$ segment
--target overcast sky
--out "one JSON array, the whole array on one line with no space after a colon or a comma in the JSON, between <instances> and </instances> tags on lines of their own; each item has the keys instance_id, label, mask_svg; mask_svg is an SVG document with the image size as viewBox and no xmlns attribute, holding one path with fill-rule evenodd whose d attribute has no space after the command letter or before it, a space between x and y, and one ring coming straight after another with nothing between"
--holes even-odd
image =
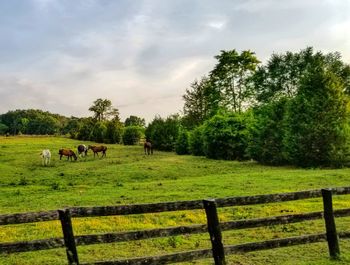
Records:
<instances>
[{"instance_id":1,"label":"overcast sky","mask_svg":"<svg viewBox=\"0 0 350 265\"><path fill-rule=\"evenodd\" d=\"M350 0L296 0L292 1L282 0L160 0L138 1L104 0L2 0L0 6L0 113L16 109L37 108L69 116L87 116L92 114L87 110L96 98L108 98L120 111L123 120L130 115L142 116L149 122L156 114L163 116L180 111L183 105L181 96L193 80L207 74L215 64L214 56L224 49L251 50L255 52L260 60L265 61L273 52L298 51L308 46L327 52L340 51L344 60L350 64Z\"/></svg>"}]
</instances>

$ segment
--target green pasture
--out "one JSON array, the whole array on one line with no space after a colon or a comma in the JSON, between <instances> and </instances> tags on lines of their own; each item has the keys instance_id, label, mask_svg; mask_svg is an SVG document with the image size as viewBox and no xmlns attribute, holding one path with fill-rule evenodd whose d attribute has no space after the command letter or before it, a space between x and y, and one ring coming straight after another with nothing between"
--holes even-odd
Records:
<instances>
[{"instance_id":1,"label":"green pasture","mask_svg":"<svg viewBox=\"0 0 350 265\"><path fill-rule=\"evenodd\" d=\"M58 150L63 147L75 149L81 142L65 138L53 137L22 137L0 137L0 214L58 209L68 206L86 206L109 205L172 201L274 193L313 189L327 187L350 186L350 169L301 169L290 167L273 167L263 166L251 161L245 162L209 160L203 157L179 156L173 153L155 151L153 156L144 155L142 146L108 145L107 158L94 158L90 151L88 157L71 162L63 158L59 161ZM161 254L208 247L210 243L206 234L200 234L139 241L78 247L79 256L82 262ZM205 215L202 210L165 213L91 218L78 218L73 220L74 231L76 235L156 228L183 225L205 223ZM326 243L314 244L229 256L229 264L350 264L350 241L341 239L341 261L330 261ZM324 223L320 220L287 225L223 232L224 244L235 244L314 233L324 232ZM322 202L319 198L302 201L220 209L219 213L221 221L262 217L322 210ZM62 236L59 223L55 221L49 222L0 226L0 242L31 240ZM65 249L52 250L14 254L0 254L0 264L66 264ZM334 207L337 209L350 207L350 196L334 196ZM50 166L44 167L41 163L40 152L44 149L51 149L52 159ZM338 218L337 227L339 231L350 231L350 218ZM200 260L190 264L212 264L212 260Z\"/></svg>"}]
</instances>

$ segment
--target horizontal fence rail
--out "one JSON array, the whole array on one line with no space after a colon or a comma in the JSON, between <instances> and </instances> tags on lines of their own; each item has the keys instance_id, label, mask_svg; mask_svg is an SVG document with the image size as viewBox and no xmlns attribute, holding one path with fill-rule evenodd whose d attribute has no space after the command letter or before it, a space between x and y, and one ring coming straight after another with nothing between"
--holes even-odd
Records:
<instances>
[{"instance_id":1,"label":"horizontal fence rail","mask_svg":"<svg viewBox=\"0 0 350 265\"><path fill-rule=\"evenodd\" d=\"M53 238L29 241L0 243L0 253L11 253L41 250L66 247L67 256L70 264L79 264L76 246L106 243L121 242L190 234L206 233L209 229L213 249L203 249L158 256L111 261L101 261L93 263L83 263L100 265L113 264L132 264L136 265L147 264L164 264L189 261L200 258L214 257L216 264L226 264L224 253L230 254L312 243L328 241L331 256L336 257L339 253L337 238L350 238L350 232L343 232L337 233L335 228L334 217L345 217L350 216L350 208L337 210L332 210L332 194L337 195L350 194L350 187L339 187L337 188L286 193L250 196L232 197L213 200L200 200L130 205L87 207L70 207L63 210L23 213L0 215L0 225L18 224L56 220L60 220L65 238ZM139 214L202 209L206 209L208 225L204 224L134 231L74 236L71 217L86 217ZM324 218L326 222L327 233L279 239L229 246L224 246L221 241L221 231L287 224L320 219ZM284 202L314 198L323 197L324 211L241 220L226 222L218 222L216 207L225 207Z\"/></svg>"},{"instance_id":2,"label":"horizontal fence rail","mask_svg":"<svg viewBox=\"0 0 350 265\"><path fill-rule=\"evenodd\" d=\"M123 215L153 213L172 211L192 210L203 209L203 204L202 200L193 200L191 201L184 201L172 202L158 203L110 206L86 207L68 207L72 217L93 217L100 216ZM306 191L263 195L249 196L233 197L216 199L217 207L226 207L250 205L258 204L273 203L307 199L322 197L321 190L310 190ZM17 224L33 222L49 221L54 220L59 220L58 213L55 209L50 211L26 213L21 213L0 215L0 225ZM343 195L350 194L350 187L338 187L330 189L334 195Z\"/></svg>"},{"instance_id":3,"label":"horizontal fence rail","mask_svg":"<svg viewBox=\"0 0 350 265\"><path fill-rule=\"evenodd\" d=\"M111 243L122 242L163 237L174 236L186 234L190 234L207 233L207 225L199 224L200 225L182 226L165 228L144 230L136 231L100 234L86 235L75 236L75 241L78 246L83 245L89 245L103 243ZM226 231L236 229L241 229L254 228L266 226L287 224L319 219L323 219L323 211L299 214L277 216L265 218L250 219L226 222L220 222L221 230ZM41 250L64 247L64 242L63 238L51 238L49 239L37 240L22 242L0 243L0 252L9 253L33 251L34 250ZM350 216L350 208L334 210L334 217L345 217Z\"/></svg>"},{"instance_id":4,"label":"horizontal fence rail","mask_svg":"<svg viewBox=\"0 0 350 265\"><path fill-rule=\"evenodd\" d=\"M244 253L261 250L265 250L284 247L306 244L322 242L326 241L326 233L317 234L279 239L267 240L265 241L226 246L224 248L226 254L235 254ZM121 260L109 261L104 261L88 263L80 263L84 265L149 265L166 264L176 262L183 262L190 261L197 258L207 258L211 257L211 249L204 249L202 250L191 251L185 252L181 252L168 255L155 256L142 258L137 258ZM346 233L339 233L339 238L350 238L350 232Z\"/></svg>"}]
</instances>

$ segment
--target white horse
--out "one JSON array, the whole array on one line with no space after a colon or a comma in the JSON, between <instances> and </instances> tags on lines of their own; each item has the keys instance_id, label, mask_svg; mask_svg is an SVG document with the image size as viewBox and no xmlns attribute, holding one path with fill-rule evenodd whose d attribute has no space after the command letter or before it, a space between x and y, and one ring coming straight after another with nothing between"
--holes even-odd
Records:
<instances>
[{"instance_id":1,"label":"white horse","mask_svg":"<svg viewBox=\"0 0 350 265\"><path fill-rule=\"evenodd\" d=\"M44 150L43 150L41 154L42 160L43 167L44 166L46 166L50 164L51 154L50 150L46 149Z\"/></svg>"}]
</instances>

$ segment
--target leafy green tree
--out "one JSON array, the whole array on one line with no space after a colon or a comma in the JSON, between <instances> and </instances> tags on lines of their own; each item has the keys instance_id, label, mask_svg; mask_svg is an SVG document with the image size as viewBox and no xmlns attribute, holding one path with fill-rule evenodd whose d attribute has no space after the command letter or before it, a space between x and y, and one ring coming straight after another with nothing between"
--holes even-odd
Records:
<instances>
[{"instance_id":1,"label":"leafy green tree","mask_svg":"<svg viewBox=\"0 0 350 265\"><path fill-rule=\"evenodd\" d=\"M93 112L94 112L94 118L98 121L103 121L112 118L118 117L117 119L119 120L119 113L118 109L114 108L113 107L111 101L107 99L103 99L99 98L93 102L93 105L88 109Z\"/></svg>"},{"instance_id":2,"label":"leafy green tree","mask_svg":"<svg viewBox=\"0 0 350 265\"><path fill-rule=\"evenodd\" d=\"M125 123L124 121L124 125L127 127L130 126L134 126L145 127L146 123L145 125L145 119L135 116L131 115L130 117L126 118Z\"/></svg>"},{"instance_id":3,"label":"leafy green tree","mask_svg":"<svg viewBox=\"0 0 350 265\"><path fill-rule=\"evenodd\" d=\"M231 160L242 160L247 158L246 150L248 145L250 129L250 115L242 113L225 113L221 114L218 114L205 122L203 131L204 151L208 158Z\"/></svg>"},{"instance_id":4,"label":"leafy green tree","mask_svg":"<svg viewBox=\"0 0 350 265\"><path fill-rule=\"evenodd\" d=\"M175 146L175 152L180 155L182 155L189 154L188 131L182 128L182 129L179 130L179 134L178 134Z\"/></svg>"},{"instance_id":5,"label":"leafy green tree","mask_svg":"<svg viewBox=\"0 0 350 265\"><path fill-rule=\"evenodd\" d=\"M252 90L249 84L250 78L254 73L257 66L260 62L252 51L243 51L239 54L235 49L228 51L222 50L220 54L214 57L218 60L218 62L210 73L210 78L213 85L221 94L221 105L230 110L237 112L241 112L249 106L252 96Z\"/></svg>"},{"instance_id":6,"label":"leafy green tree","mask_svg":"<svg viewBox=\"0 0 350 265\"><path fill-rule=\"evenodd\" d=\"M202 77L201 80L195 80L191 85L189 89L186 89L185 95L183 95L184 104L183 111L184 115L183 120L183 124L188 128L193 128L203 123L207 119L212 116L215 115L219 108L219 104L221 99L220 91L215 88L208 77Z\"/></svg>"},{"instance_id":7,"label":"leafy green tree","mask_svg":"<svg viewBox=\"0 0 350 265\"><path fill-rule=\"evenodd\" d=\"M6 125L2 123L0 123L0 135L3 135L7 133L9 129L10 128Z\"/></svg>"},{"instance_id":8,"label":"leafy green tree","mask_svg":"<svg viewBox=\"0 0 350 265\"><path fill-rule=\"evenodd\" d=\"M262 106L254 110L254 118L252 126L250 128L250 137L248 149L249 156L258 162L266 164L277 165L286 164L286 159L283 150L283 140L285 133L285 127L286 125L284 120L288 98L282 98L278 101L269 103Z\"/></svg>"},{"instance_id":9,"label":"leafy green tree","mask_svg":"<svg viewBox=\"0 0 350 265\"><path fill-rule=\"evenodd\" d=\"M121 123L116 120L106 121L106 127L105 140L109 143L113 144L116 143L120 143L121 141L123 131L123 127Z\"/></svg>"},{"instance_id":10,"label":"leafy green tree","mask_svg":"<svg viewBox=\"0 0 350 265\"><path fill-rule=\"evenodd\" d=\"M164 119L158 116L156 116L146 129L145 134L147 139L150 139L155 149L167 151L173 151L175 147L175 144L178 133L180 126L180 120L178 115L172 115Z\"/></svg>"},{"instance_id":11,"label":"leafy green tree","mask_svg":"<svg viewBox=\"0 0 350 265\"><path fill-rule=\"evenodd\" d=\"M349 140L349 97L344 93L346 86L345 80L332 70L321 54L315 56L314 62L308 66L307 70L301 80L297 95L291 100L287 111L286 122L288 125L284 142L285 149L289 162L296 165L305 167L322 166L339 166L344 164L347 160Z\"/></svg>"},{"instance_id":12,"label":"leafy green tree","mask_svg":"<svg viewBox=\"0 0 350 265\"><path fill-rule=\"evenodd\" d=\"M309 67L316 60L322 60L324 63L326 68L333 72L337 76L342 79L345 85L345 90L350 95L350 66L341 61L341 56L338 52L333 53L323 54L320 51L315 53L312 47L307 47L307 48L296 53L291 52L287 52L283 54L273 54L266 65L259 66L251 80L257 102L265 104L274 101L279 101L280 98L293 98L298 92L301 80Z\"/></svg>"},{"instance_id":13,"label":"leafy green tree","mask_svg":"<svg viewBox=\"0 0 350 265\"><path fill-rule=\"evenodd\" d=\"M143 134L144 129L143 127L135 126L128 126L124 128L122 139L123 137L123 143L126 145L135 145L139 143L141 138Z\"/></svg>"},{"instance_id":14,"label":"leafy green tree","mask_svg":"<svg viewBox=\"0 0 350 265\"><path fill-rule=\"evenodd\" d=\"M191 131L189 135L189 152L194 155L197 156L204 156L203 143L203 131L204 127L202 126L198 126Z\"/></svg>"}]
</instances>

